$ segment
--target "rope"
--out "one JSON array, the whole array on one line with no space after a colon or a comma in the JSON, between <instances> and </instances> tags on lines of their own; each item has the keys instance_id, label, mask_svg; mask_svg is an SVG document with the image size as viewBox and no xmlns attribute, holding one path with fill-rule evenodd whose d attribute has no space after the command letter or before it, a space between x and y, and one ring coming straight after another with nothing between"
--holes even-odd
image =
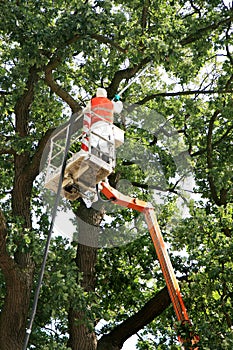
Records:
<instances>
[{"instance_id":1,"label":"rope","mask_svg":"<svg viewBox=\"0 0 233 350\"><path fill-rule=\"evenodd\" d=\"M72 129L74 124L75 114L72 114L69 121L67 128L66 140L64 153L61 170L59 180L55 201L54 207L53 208L51 221L45 248L40 272L37 287L35 292L34 299L29 324L26 330L26 334L23 347L23 350L27 350L27 348L32 328L36 313L38 302L40 291L42 284L47 259L54 225L58 207L59 203L62 186L63 179L66 165L68 152L69 150L72 133Z\"/></svg>"}]
</instances>

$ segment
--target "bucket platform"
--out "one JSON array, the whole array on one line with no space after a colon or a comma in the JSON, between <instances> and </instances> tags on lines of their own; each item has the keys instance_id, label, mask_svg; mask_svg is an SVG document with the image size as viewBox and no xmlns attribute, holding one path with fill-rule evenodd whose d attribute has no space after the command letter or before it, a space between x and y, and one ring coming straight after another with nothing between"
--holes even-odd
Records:
<instances>
[{"instance_id":1,"label":"bucket platform","mask_svg":"<svg viewBox=\"0 0 233 350\"><path fill-rule=\"evenodd\" d=\"M74 200L84 195L86 191L90 191L91 189L95 190L95 185L104 179L111 174L113 170L112 166L104 161L98 157L82 150L72 156L68 161L66 166L63 180L62 185L62 195L66 198L70 200ZM45 188L49 189L55 192L57 191L61 170L61 165L60 167L49 176L48 176L45 184Z\"/></svg>"},{"instance_id":2,"label":"bucket platform","mask_svg":"<svg viewBox=\"0 0 233 350\"><path fill-rule=\"evenodd\" d=\"M83 135L83 129L75 130L73 134L72 133L71 143L63 179L61 195L67 199L73 201L80 197L94 196L96 192L96 185L107 177L114 171L115 165L115 148L120 146L124 141L124 131L114 125L109 123L114 132L114 141L110 141L90 130L88 137L90 144L87 151L81 149L77 152L71 151L82 148L81 147ZM49 142L49 147L48 162L44 187L56 193L58 186L61 172L67 132L68 124L53 134ZM92 137L98 137L107 143L109 151L107 155L95 147L91 146ZM84 115L80 115L79 118L83 116Z\"/></svg>"}]
</instances>

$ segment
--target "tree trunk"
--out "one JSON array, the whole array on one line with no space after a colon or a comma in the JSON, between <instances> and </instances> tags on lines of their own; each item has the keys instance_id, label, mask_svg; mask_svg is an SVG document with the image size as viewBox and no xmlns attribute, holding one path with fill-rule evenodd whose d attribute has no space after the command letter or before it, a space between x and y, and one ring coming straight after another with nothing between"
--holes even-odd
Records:
<instances>
[{"instance_id":1,"label":"tree trunk","mask_svg":"<svg viewBox=\"0 0 233 350\"><path fill-rule=\"evenodd\" d=\"M6 285L7 293L4 302L4 306L1 312L0 319L0 350L22 350L25 335L27 315L29 306L31 286L32 284L32 272L29 267L24 273L20 272L17 266L12 267L12 263L5 267Z\"/></svg>"},{"instance_id":2,"label":"tree trunk","mask_svg":"<svg viewBox=\"0 0 233 350\"><path fill-rule=\"evenodd\" d=\"M95 290L96 274L95 267L97 259L97 252L99 229L99 225L103 217L103 211L100 207L100 211L93 209L94 208L87 209L82 202L77 214L77 218L79 226L79 240L83 243L85 242L89 245L79 244L78 246L76 258L76 263L80 274L82 274L81 285L84 291L90 293L90 297ZM71 350L96 350L97 346L97 340L94 328L95 322L93 319L86 319L86 314L85 310L76 310L71 307L69 313L69 331L70 337L67 345L73 349Z\"/></svg>"},{"instance_id":3,"label":"tree trunk","mask_svg":"<svg viewBox=\"0 0 233 350\"><path fill-rule=\"evenodd\" d=\"M69 322L70 326L69 330L70 336L68 343L68 347L71 347L72 350L96 350L97 346L97 341L95 332L89 328L86 324L85 316L85 312L80 311L76 311L72 309L70 309L69 314Z\"/></svg>"},{"instance_id":4,"label":"tree trunk","mask_svg":"<svg viewBox=\"0 0 233 350\"><path fill-rule=\"evenodd\" d=\"M98 342L95 334L94 327L95 323L94 320L86 319L86 310L76 310L70 307L69 316L69 331L70 337L67 345L74 350L120 350L126 340L145 326L158 316L170 305L171 301L166 286L144 305L144 307L134 315L125 320L123 323L115 327L110 333L103 336ZM77 249L76 262L78 268L82 275L81 285L85 292L93 293L95 289L95 283L96 277L95 268L97 257L97 251L99 231L99 227L104 213L102 208L98 211L92 208L88 209L82 203L77 213L78 217L79 231L79 236L81 243L86 241L87 245L79 244ZM92 322L92 329L86 324ZM92 307L89 303L88 307Z\"/></svg>"},{"instance_id":5,"label":"tree trunk","mask_svg":"<svg viewBox=\"0 0 233 350\"><path fill-rule=\"evenodd\" d=\"M32 286L34 269L34 264L29 254L30 253L25 253L18 249L15 253L14 259L9 256L6 250L6 240L1 236L2 245L1 246L0 266L4 276L6 288L6 294L2 311L0 317L0 350L22 350L25 335L28 312L30 301L30 295ZM17 179L14 186L12 207L14 216L19 217L22 222L22 235L19 234L15 242L20 245L20 240L23 240L24 228L31 229L30 206L30 201L29 201L32 184L28 183L27 186L22 179Z\"/></svg>"},{"instance_id":6,"label":"tree trunk","mask_svg":"<svg viewBox=\"0 0 233 350\"><path fill-rule=\"evenodd\" d=\"M26 322L30 299L30 295L32 284L34 265L27 259L18 259L22 262L22 266L15 262L15 260L9 256L6 247L7 228L3 214L0 212L0 223L1 221L0 230L0 266L5 279L6 293L3 307L0 316L0 350L22 350L23 343L25 335ZM27 260L28 264L24 264Z\"/></svg>"},{"instance_id":7,"label":"tree trunk","mask_svg":"<svg viewBox=\"0 0 233 350\"><path fill-rule=\"evenodd\" d=\"M96 350L97 344L96 336L94 330L90 328L87 324L91 320L86 319L86 315L85 310L75 310L71 307L69 314L69 329L70 327L69 335L70 333L69 346L74 350ZM77 252L77 256L76 260L79 270L82 274L82 279L81 284L85 292L93 292L95 288L95 267L97 255L96 248L90 247L83 245L79 244ZM92 326L94 326L93 323L92 321Z\"/></svg>"},{"instance_id":8,"label":"tree trunk","mask_svg":"<svg viewBox=\"0 0 233 350\"><path fill-rule=\"evenodd\" d=\"M22 350L25 335L27 318L30 301L30 296L33 278L34 264L29 254L21 251L21 248L17 248L14 259L8 255L6 248L6 238L7 228L5 223L5 235L3 229L1 236L0 266L4 276L6 289L6 294L2 311L0 317L0 346L1 350ZM32 227L30 213L30 202L32 182L27 180L24 170L27 158L25 155L15 156L15 172L14 187L12 195L12 209L13 217L18 218L22 223L20 231L15 239L15 243L20 247L23 241L24 231L26 229L30 230Z\"/></svg>"},{"instance_id":9,"label":"tree trunk","mask_svg":"<svg viewBox=\"0 0 233 350\"><path fill-rule=\"evenodd\" d=\"M0 265L5 281L6 293L3 307L0 316L0 350L22 350L27 323L27 319L30 302L30 298L34 271L34 264L30 254L22 250L24 234L24 230L32 230L32 224L30 210L30 205L33 182L38 172L38 167L33 171L29 171L29 166L32 164L29 151L22 151L19 145L19 152L14 154L14 177L12 193L12 217L20 222L19 230L13 239L17 246L17 250L14 257L10 256L6 248L6 241L8 228L2 212L0 219L1 223L0 228ZM33 67L29 70L29 74L25 89L21 96L17 101L15 105L15 129L17 136L21 137L22 145L29 132L29 112L34 96L34 88L38 80L37 69Z\"/></svg>"}]
</instances>

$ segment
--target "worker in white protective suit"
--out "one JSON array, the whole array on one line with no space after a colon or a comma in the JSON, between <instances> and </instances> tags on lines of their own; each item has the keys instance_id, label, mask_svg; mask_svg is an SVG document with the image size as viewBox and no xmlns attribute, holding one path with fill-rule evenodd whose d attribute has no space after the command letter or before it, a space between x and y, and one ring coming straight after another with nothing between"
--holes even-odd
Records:
<instances>
[{"instance_id":1,"label":"worker in white protective suit","mask_svg":"<svg viewBox=\"0 0 233 350\"><path fill-rule=\"evenodd\" d=\"M123 106L122 101L112 101L107 98L107 91L103 88L98 88L96 92L96 97L92 98L89 102L87 106L84 111L83 137L82 144L82 149L88 152L89 148L89 140L93 150L93 154L100 156L103 160L107 161L110 150L112 144L114 148L114 135L113 131L114 113L121 113ZM91 132L91 138L90 141L87 135L90 130Z\"/></svg>"},{"instance_id":2,"label":"worker in white protective suit","mask_svg":"<svg viewBox=\"0 0 233 350\"><path fill-rule=\"evenodd\" d=\"M90 100L84 110L82 146L81 147L83 151L89 152L106 162L111 166L115 154L114 150L115 146L114 125L113 126L114 117L114 113L121 113L123 106L122 102L118 100L116 101L112 101L107 98L107 91L103 88L98 88L96 92L96 96ZM84 193L83 199L87 207L90 207L92 203L98 200L97 194L92 195L95 191L95 185L96 183L95 174L93 173L92 183L89 183L89 190ZM79 182L85 182L85 173L79 177Z\"/></svg>"}]
</instances>

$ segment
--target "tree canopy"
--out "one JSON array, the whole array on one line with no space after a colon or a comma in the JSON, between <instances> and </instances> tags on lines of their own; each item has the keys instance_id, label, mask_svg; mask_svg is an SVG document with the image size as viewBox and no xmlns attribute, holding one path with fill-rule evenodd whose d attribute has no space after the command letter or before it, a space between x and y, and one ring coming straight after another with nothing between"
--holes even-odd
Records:
<instances>
[{"instance_id":1,"label":"tree canopy","mask_svg":"<svg viewBox=\"0 0 233 350\"><path fill-rule=\"evenodd\" d=\"M49 227L50 217L44 201L39 174L42 156L49 138L57 127L67 122L71 114L79 113L99 86L105 87L111 99L147 66L145 72L121 95L126 111L116 118L117 125L125 131L125 141L129 148L118 153L116 170L109 179L113 187L118 187L130 195L153 202L158 214L158 221L168 247L190 317L200 337L200 349L231 349L233 344L232 223L233 218L232 149L233 124L232 119L233 100L232 5L224 0L157 1L151 0L122 1L40 0L2 0L0 16L0 107L0 169L1 175L0 198L0 349L5 350L22 350ZM136 237L127 244L115 244L110 248L88 246L77 241L70 243L58 234L52 240L35 320L30 338L30 349L119 350L131 335L138 334L138 349L179 349L176 319L152 243L145 225L139 221ZM104 222L105 205L88 208L80 198L72 207L79 221L80 234L91 234ZM179 180L187 163L179 163L185 158L192 172L190 178L193 182L191 197L187 200L188 214L177 207L177 199L183 198ZM114 236L120 225L127 234L131 231L130 223L137 221L138 215L127 209L113 211L113 221L110 230ZM174 132L178 144L172 139L173 152L161 140ZM156 202L156 189L164 199L161 204ZM136 105L135 114L129 108ZM156 172L153 166L156 161Z\"/></svg>"}]
</instances>

